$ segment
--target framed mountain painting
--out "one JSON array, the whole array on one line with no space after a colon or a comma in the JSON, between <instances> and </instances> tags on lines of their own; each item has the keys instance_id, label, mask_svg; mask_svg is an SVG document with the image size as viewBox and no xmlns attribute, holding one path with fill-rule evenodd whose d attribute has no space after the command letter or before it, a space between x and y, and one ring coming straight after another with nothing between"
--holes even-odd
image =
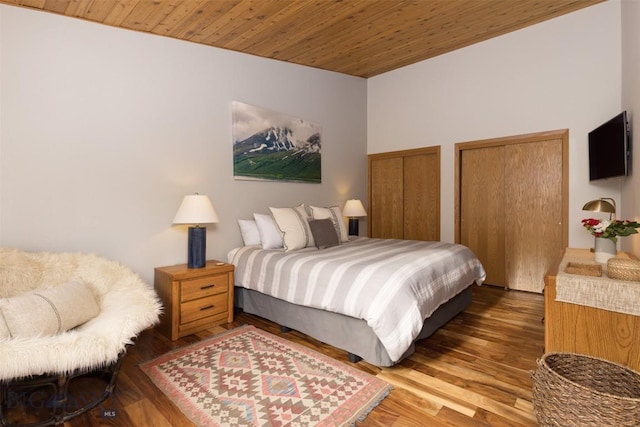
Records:
<instances>
[{"instance_id":1,"label":"framed mountain painting","mask_svg":"<svg viewBox=\"0 0 640 427\"><path fill-rule=\"evenodd\" d=\"M321 183L321 126L314 122L239 102L232 101L232 119L234 178L245 180L280 181L315 183Z\"/></svg>"}]
</instances>

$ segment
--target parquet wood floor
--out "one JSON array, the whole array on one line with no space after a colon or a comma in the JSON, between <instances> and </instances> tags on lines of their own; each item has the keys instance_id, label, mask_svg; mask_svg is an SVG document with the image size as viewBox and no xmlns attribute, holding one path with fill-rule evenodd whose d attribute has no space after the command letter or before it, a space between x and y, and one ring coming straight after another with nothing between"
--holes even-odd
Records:
<instances>
[{"instance_id":1,"label":"parquet wood floor","mask_svg":"<svg viewBox=\"0 0 640 427\"><path fill-rule=\"evenodd\" d=\"M536 426L531 400L532 382L529 371L536 368L536 359L543 355L544 332L542 320L544 303L542 295L501 289L489 286L474 287L473 304L432 336L416 344L416 353L393 368L380 368L362 361L354 365L391 383L395 389L368 416L359 426L365 427L416 426L478 427L483 426ZM104 426L189 426L194 425L146 377L138 368L138 364L174 348L188 344L242 324L250 324L309 347L349 364L346 353L296 332L281 333L277 324L244 313L236 316L235 323L214 327L202 333L172 342L152 329L143 332L125 357L114 395L97 408L65 424L68 427ZM114 417L103 417L105 409Z\"/></svg>"}]
</instances>

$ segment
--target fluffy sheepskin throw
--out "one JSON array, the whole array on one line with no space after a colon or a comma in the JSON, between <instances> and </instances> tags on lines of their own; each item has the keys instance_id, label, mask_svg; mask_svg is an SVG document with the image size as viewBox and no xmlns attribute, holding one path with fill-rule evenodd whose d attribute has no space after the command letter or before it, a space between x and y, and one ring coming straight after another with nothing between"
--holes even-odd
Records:
<instances>
[{"instance_id":1,"label":"fluffy sheepskin throw","mask_svg":"<svg viewBox=\"0 0 640 427\"><path fill-rule=\"evenodd\" d=\"M89 285L96 298L100 311L97 316L77 327L56 335L29 337L12 337L0 339L0 381L44 374L64 374L79 370L90 370L113 363L139 333L157 322L162 306L154 290L129 268L119 263L91 254L69 253L30 253L8 248L0 248L0 298L9 298L31 290L47 288L65 284L72 279L79 279Z\"/></svg>"}]
</instances>

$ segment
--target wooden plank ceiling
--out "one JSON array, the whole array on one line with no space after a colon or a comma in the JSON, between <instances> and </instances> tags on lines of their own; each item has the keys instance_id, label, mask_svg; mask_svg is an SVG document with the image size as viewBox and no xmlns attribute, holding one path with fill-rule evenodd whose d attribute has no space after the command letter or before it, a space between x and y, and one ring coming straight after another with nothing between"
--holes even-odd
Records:
<instances>
[{"instance_id":1,"label":"wooden plank ceiling","mask_svg":"<svg viewBox=\"0 0 640 427\"><path fill-rule=\"evenodd\" d=\"M250 54L366 78L386 72L547 20L598 3L604 0L425 0L411 1L389 0L0 0L3 3L41 10L113 26L165 36Z\"/></svg>"}]
</instances>

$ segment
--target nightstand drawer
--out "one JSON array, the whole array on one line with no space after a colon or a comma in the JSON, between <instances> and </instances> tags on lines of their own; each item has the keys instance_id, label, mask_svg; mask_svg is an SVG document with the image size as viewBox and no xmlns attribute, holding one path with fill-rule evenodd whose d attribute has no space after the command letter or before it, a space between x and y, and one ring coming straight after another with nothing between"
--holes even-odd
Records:
<instances>
[{"instance_id":1,"label":"nightstand drawer","mask_svg":"<svg viewBox=\"0 0 640 427\"><path fill-rule=\"evenodd\" d=\"M183 303L180 307L180 323L184 324L190 322L217 314L227 312L228 295L223 293Z\"/></svg>"},{"instance_id":2,"label":"nightstand drawer","mask_svg":"<svg viewBox=\"0 0 640 427\"><path fill-rule=\"evenodd\" d=\"M196 279L182 281L181 286L181 302L188 301L204 297L227 292L229 287L228 278L228 274L222 274L218 275L213 275Z\"/></svg>"}]
</instances>

